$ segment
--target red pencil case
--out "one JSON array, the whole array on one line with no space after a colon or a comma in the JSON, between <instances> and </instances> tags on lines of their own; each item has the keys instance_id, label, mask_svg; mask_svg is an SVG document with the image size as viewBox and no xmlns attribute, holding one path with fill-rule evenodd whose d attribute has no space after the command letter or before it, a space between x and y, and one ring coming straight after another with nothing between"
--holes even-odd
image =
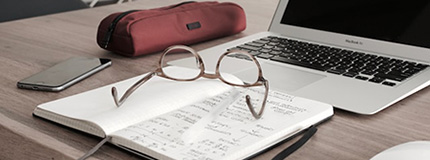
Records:
<instances>
[{"instance_id":1,"label":"red pencil case","mask_svg":"<svg viewBox=\"0 0 430 160\"><path fill-rule=\"evenodd\" d=\"M112 14L106 17L100 22L97 35L97 42L100 47L119 54L132 57L161 51L170 46L179 44L188 45L208 40L238 33L242 31L246 28L246 18L243 10L238 4L227 2L222 3L216 2L184 2L182 3L160 8L144 10L134 10Z\"/></svg>"}]
</instances>

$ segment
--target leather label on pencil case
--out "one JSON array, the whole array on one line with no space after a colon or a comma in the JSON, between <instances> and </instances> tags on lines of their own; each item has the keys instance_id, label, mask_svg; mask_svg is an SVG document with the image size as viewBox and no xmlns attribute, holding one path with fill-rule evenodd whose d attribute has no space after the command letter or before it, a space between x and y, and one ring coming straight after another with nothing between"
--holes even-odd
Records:
<instances>
[{"instance_id":1,"label":"leather label on pencil case","mask_svg":"<svg viewBox=\"0 0 430 160\"><path fill-rule=\"evenodd\" d=\"M201 26L200 22L196 21L198 22L194 22L192 23L186 24L188 30L192 30L196 29L201 28Z\"/></svg>"}]
</instances>

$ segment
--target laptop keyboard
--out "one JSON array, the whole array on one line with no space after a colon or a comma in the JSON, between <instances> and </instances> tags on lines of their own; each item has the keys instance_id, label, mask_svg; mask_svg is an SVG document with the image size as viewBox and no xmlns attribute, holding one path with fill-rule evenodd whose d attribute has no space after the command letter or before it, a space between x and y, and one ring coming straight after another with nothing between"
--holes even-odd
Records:
<instances>
[{"instance_id":1,"label":"laptop keyboard","mask_svg":"<svg viewBox=\"0 0 430 160\"><path fill-rule=\"evenodd\" d=\"M348 77L373 83L378 83L389 86L394 86L415 74L427 68L427 64L418 63L380 56L349 50L321 45L289 39L271 36L259 39L230 49L238 49L247 51L257 57L312 69Z\"/></svg>"}]
</instances>

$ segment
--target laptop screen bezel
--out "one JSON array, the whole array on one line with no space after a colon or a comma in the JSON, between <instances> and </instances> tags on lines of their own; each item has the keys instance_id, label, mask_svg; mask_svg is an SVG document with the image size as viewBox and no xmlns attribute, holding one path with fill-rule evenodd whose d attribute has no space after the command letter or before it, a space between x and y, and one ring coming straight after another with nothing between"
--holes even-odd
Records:
<instances>
[{"instance_id":1,"label":"laptop screen bezel","mask_svg":"<svg viewBox=\"0 0 430 160\"><path fill-rule=\"evenodd\" d=\"M402 58L408 59L420 62L429 63L430 61L430 49L428 48L414 46L373 39L337 33L307 28L284 24L280 23L288 4L288 0L280 0L269 28L269 32L277 33L287 37L308 41L316 43L330 45L334 46L353 50L357 50L365 52L373 53Z\"/></svg>"}]
</instances>

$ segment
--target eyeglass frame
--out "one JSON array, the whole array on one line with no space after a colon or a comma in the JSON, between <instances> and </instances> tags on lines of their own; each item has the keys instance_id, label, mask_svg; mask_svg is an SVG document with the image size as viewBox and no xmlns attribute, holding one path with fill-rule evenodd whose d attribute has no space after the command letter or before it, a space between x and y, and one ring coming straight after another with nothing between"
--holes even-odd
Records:
<instances>
[{"instance_id":1,"label":"eyeglass frame","mask_svg":"<svg viewBox=\"0 0 430 160\"><path fill-rule=\"evenodd\" d=\"M160 77L166 78L171 80L180 81L193 81L198 79L202 77L210 79L218 79L227 84L232 86L239 87L244 87L265 86L265 94L262 102L262 106L259 112L257 113L252 105L250 96L248 95L245 96L247 106L251 113L254 118L259 119L261 118L265 107L268 95L269 87L269 82L263 76L261 66L255 57L249 53L245 51L239 50L230 50L224 53L219 57L216 67L215 74L205 73L205 68L203 60L199 54L193 49L187 46L181 45L175 45L171 46L164 50L159 60L157 69L139 80L126 90L122 97L118 100L118 95L116 87L112 87L111 91L115 103L117 107L120 107L131 94L142 85L151 78L156 75ZM258 77L256 81L251 84L247 83L241 84L236 84L226 81L221 75L219 68L222 60L226 56L232 53L236 53L239 52L246 55L257 65L258 71ZM175 78L169 76L165 74L162 68L163 67L164 57L173 50L177 49L182 49L187 51L193 54L197 61L198 67L200 69L200 73L196 77L187 79L183 79Z\"/></svg>"}]
</instances>

